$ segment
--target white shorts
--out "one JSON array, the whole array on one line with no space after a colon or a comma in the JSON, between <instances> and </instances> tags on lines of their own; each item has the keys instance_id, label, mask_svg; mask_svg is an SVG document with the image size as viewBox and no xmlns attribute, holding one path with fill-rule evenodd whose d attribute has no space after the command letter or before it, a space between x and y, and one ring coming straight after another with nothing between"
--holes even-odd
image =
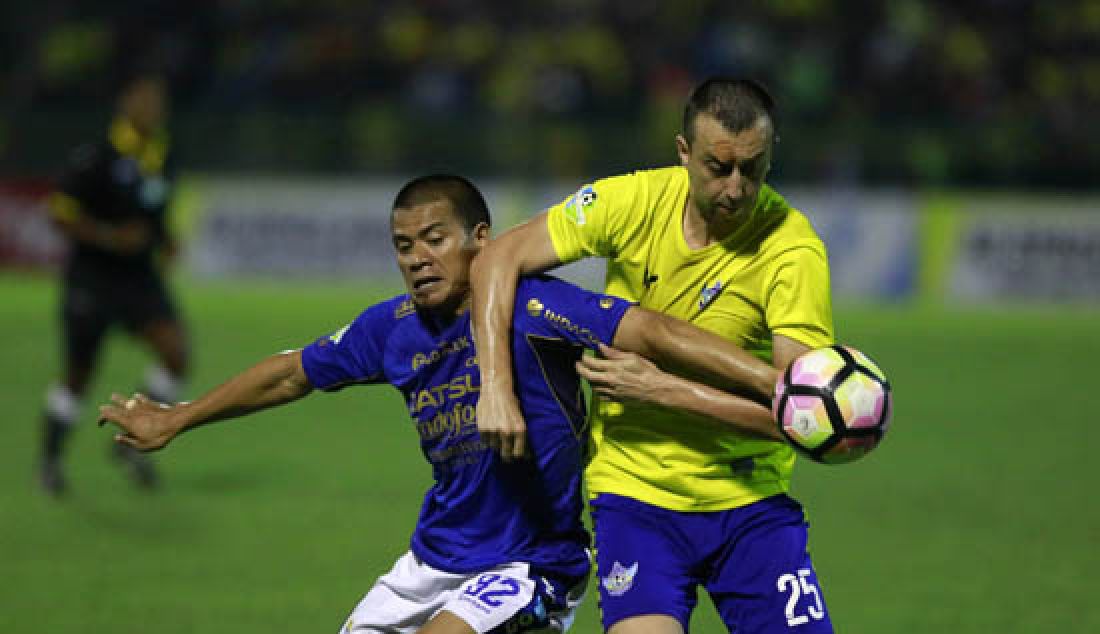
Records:
<instances>
[{"instance_id":1,"label":"white shorts","mask_svg":"<svg viewBox=\"0 0 1100 634\"><path fill-rule=\"evenodd\" d=\"M435 569L420 560L410 551L397 560L392 570L380 578L353 611L340 634L413 634L428 623L438 612L445 610L459 617L480 634L486 634L499 627L501 633L516 634L523 632L554 633L565 632L573 622L576 610L583 598L585 584L554 601L540 603L550 609L526 610L536 597L537 588L547 586L530 577L530 564L514 562L476 573L454 574ZM531 629L537 613L545 623L540 629Z\"/></svg>"}]
</instances>

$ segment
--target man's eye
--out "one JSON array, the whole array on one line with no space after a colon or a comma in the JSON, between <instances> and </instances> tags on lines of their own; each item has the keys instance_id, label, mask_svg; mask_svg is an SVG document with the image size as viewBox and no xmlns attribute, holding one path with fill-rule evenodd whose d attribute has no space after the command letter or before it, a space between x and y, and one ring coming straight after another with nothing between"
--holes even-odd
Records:
<instances>
[{"instance_id":1,"label":"man's eye","mask_svg":"<svg viewBox=\"0 0 1100 634\"><path fill-rule=\"evenodd\" d=\"M442 236L434 236L426 238L426 242L432 246L437 246L441 245L444 239Z\"/></svg>"},{"instance_id":2,"label":"man's eye","mask_svg":"<svg viewBox=\"0 0 1100 634\"><path fill-rule=\"evenodd\" d=\"M730 166L723 165L718 163L711 162L707 165L711 172L718 175L726 174L730 172Z\"/></svg>"}]
</instances>

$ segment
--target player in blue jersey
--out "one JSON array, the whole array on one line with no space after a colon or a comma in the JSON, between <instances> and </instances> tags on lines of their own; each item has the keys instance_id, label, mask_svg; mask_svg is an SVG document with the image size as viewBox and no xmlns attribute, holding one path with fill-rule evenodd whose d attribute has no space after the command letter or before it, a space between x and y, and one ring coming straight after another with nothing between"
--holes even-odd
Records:
<instances>
[{"instance_id":1,"label":"player in blue jersey","mask_svg":"<svg viewBox=\"0 0 1100 634\"><path fill-rule=\"evenodd\" d=\"M173 406L155 403L139 394L101 407L102 418L121 427L117 442L145 451L159 449L186 429L291 402L317 389L331 391L355 384L390 383L402 393L435 480L426 493L409 550L370 590L346 621L345 632L462 634L537 630L560 633L569 627L589 573L589 537L582 524L581 471L586 443L584 399L575 366L584 350L613 345L766 393L775 380L775 371L720 338L614 297L591 293L551 277L526 278L519 286L515 305L513 346L519 401L528 424L529 450L527 458L506 462L479 437L474 414L481 380L470 329L469 268L474 257L489 239L489 212L477 188L459 176L437 175L412 180L397 195L391 217L393 247L409 293L371 306L346 327L301 349L271 356L194 401ZM751 401L703 390L698 396L757 433L775 437L769 409Z\"/></svg>"}]
</instances>

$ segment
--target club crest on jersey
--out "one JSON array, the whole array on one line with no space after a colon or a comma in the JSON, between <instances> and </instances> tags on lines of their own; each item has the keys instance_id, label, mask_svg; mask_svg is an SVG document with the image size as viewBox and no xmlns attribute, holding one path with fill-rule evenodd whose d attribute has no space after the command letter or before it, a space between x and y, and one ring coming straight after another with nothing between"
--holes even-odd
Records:
<instances>
[{"instance_id":1,"label":"club crest on jersey","mask_svg":"<svg viewBox=\"0 0 1100 634\"><path fill-rule=\"evenodd\" d=\"M712 303L720 293L723 287L720 280L715 280L712 284L704 288L701 292L699 302L699 308L700 310L704 309Z\"/></svg>"},{"instance_id":2,"label":"club crest on jersey","mask_svg":"<svg viewBox=\"0 0 1100 634\"><path fill-rule=\"evenodd\" d=\"M592 185L586 185L567 200L564 207L565 215L573 222L578 225L584 225L587 219L585 212L589 210L595 203L598 197Z\"/></svg>"},{"instance_id":3,"label":"club crest on jersey","mask_svg":"<svg viewBox=\"0 0 1100 634\"><path fill-rule=\"evenodd\" d=\"M636 562L629 567L625 567L617 561L615 561L611 571L607 576L601 578L601 582L604 587L611 596L621 596L631 589L640 564Z\"/></svg>"},{"instance_id":4,"label":"club crest on jersey","mask_svg":"<svg viewBox=\"0 0 1100 634\"><path fill-rule=\"evenodd\" d=\"M544 306L538 298L531 298L527 304L527 312L532 317L537 317L541 315L544 309Z\"/></svg>"}]
</instances>

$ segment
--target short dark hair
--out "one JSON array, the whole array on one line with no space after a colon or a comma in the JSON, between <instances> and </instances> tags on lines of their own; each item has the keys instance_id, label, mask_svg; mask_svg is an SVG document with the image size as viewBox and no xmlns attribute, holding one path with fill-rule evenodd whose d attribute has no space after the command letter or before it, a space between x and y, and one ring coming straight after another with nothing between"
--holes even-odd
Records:
<instances>
[{"instance_id":1,"label":"short dark hair","mask_svg":"<svg viewBox=\"0 0 1100 634\"><path fill-rule=\"evenodd\" d=\"M398 193L393 204L393 210L412 207L445 199L451 202L455 212L466 230L470 231L480 224L491 225L490 213L484 198L476 186L466 178L451 174L432 174L413 179L404 185Z\"/></svg>"},{"instance_id":2,"label":"short dark hair","mask_svg":"<svg viewBox=\"0 0 1100 634\"><path fill-rule=\"evenodd\" d=\"M683 135L690 145L694 138L696 117L701 113L711 114L727 129L732 132L741 132L753 126L762 115L767 117L775 135L774 100L766 88L758 81L751 79L720 77L712 77L696 87L689 98L683 114Z\"/></svg>"},{"instance_id":3,"label":"short dark hair","mask_svg":"<svg viewBox=\"0 0 1100 634\"><path fill-rule=\"evenodd\" d=\"M144 84L153 84L166 93L169 89L168 81L163 74L153 71L136 71L120 78L117 85L116 94L121 97L130 93Z\"/></svg>"}]
</instances>

